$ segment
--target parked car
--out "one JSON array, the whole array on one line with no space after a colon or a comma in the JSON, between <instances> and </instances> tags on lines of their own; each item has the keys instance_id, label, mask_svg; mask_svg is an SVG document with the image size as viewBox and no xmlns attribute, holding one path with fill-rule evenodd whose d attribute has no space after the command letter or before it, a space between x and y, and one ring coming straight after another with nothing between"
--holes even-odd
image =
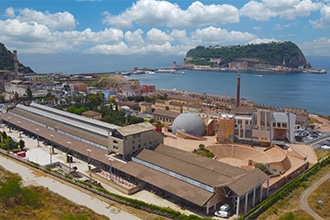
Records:
<instances>
[{"instance_id":1,"label":"parked car","mask_svg":"<svg viewBox=\"0 0 330 220\"><path fill-rule=\"evenodd\" d=\"M217 216L223 218L229 218L231 215L230 206L229 204L225 204L221 206L219 210L214 213L216 217Z\"/></svg>"},{"instance_id":2,"label":"parked car","mask_svg":"<svg viewBox=\"0 0 330 220\"><path fill-rule=\"evenodd\" d=\"M323 145L319 148L323 149L330 150L330 146L327 145Z\"/></svg>"}]
</instances>

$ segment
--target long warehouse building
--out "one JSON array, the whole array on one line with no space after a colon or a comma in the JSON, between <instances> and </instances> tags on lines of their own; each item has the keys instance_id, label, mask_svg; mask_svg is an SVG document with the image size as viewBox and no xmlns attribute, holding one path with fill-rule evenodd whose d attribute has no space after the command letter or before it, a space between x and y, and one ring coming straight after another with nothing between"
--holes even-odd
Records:
<instances>
[{"instance_id":1,"label":"long warehouse building","mask_svg":"<svg viewBox=\"0 0 330 220\"><path fill-rule=\"evenodd\" d=\"M229 165L221 162L168 146L163 144L163 134L155 130L154 126L149 123L143 123L122 127L75 115L45 106L31 103L31 106L18 105L14 108L1 116L1 121L9 126L18 128L29 134L37 135L41 139L53 144L60 150L66 151L69 147L74 156L86 161L90 155L92 164L103 169L109 169L109 161L107 155L112 154L115 159L111 165L114 169L137 181L140 188L156 191L162 196L181 205L209 214L216 210L224 203L229 203L233 206L237 216L244 213L268 196L269 190L269 177L259 169L247 170ZM93 153L88 155L88 149Z\"/></svg>"}]
</instances>

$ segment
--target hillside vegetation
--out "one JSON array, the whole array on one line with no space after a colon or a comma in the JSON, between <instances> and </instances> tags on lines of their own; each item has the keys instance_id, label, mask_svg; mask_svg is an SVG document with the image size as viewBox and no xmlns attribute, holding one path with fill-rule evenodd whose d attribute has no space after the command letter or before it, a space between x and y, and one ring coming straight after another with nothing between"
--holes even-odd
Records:
<instances>
[{"instance_id":1,"label":"hillside vegetation","mask_svg":"<svg viewBox=\"0 0 330 220\"><path fill-rule=\"evenodd\" d=\"M6 48L4 44L0 43L0 70L6 70L14 72L14 68L13 53ZM35 72L29 67L27 67L22 64L19 61L18 66L18 71L22 73L30 73Z\"/></svg>"},{"instance_id":2,"label":"hillside vegetation","mask_svg":"<svg viewBox=\"0 0 330 220\"><path fill-rule=\"evenodd\" d=\"M256 64L265 64L277 66L279 65L287 67L296 68L303 66L304 67L308 66L304 55L297 45L291 42L272 42L268 43L228 46L221 47L221 46L208 47L200 46L190 50L186 53L185 64L205 65L214 66L219 64L210 61L212 57L216 59L221 58L220 66L226 66L229 62L236 61L246 61L252 66Z\"/></svg>"},{"instance_id":3,"label":"hillside vegetation","mask_svg":"<svg viewBox=\"0 0 330 220\"><path fill-rule=\"evenodd\" d=\"M96 220L104 220L108 219L107 217L96 213L92 210L86 207L78 205L50 191L49 189L38 186L31 186L25 187L21 185L21 180L20 176L9 172L0 166L0 219L12 219L28 220L32 219L37 220L51 219L74 220L87 220L91 219Z\"/></svg>"}]
</instances>

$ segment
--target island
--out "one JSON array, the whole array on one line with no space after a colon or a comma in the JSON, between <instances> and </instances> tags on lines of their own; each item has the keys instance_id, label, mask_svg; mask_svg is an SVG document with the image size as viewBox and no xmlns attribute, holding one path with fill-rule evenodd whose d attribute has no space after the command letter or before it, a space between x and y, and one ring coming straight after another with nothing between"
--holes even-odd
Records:
<instances>
[{"instance_id":1,"label":"island","mask_svg":"<svg viewBox=\"0 0 330 220\"><path fill-rule=\"evenodd\" d=\"M256 72L283 72L281 73L292 72L317 73L323 74L327 71L317 68L318 69L312 68L311 64L307 62L303 53L297 45L289 41L283 42L274 42L257 44L222 46L219 45L206 47L202 46L198 46L195 48L188 51L185 57L183 67L195 70L232 71L240 71L238 70Z\"/></svg>"}]
</instances>

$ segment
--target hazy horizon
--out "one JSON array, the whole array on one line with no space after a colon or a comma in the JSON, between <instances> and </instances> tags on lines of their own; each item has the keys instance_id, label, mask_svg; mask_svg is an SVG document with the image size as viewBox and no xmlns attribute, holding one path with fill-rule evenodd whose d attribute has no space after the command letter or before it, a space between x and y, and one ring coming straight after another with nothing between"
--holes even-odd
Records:
<instances>
[{"instance_id":1,"label":"hazy horizon","mask_svg":"<svg viewBox=\"0 0 330 220\"><path fill-rule=\"evenodd\" d=\"M179 65L184 62L184 57L180 56L145 56L147 55L134 57L118 56L91 55L87 54L51 54L47 55L43 54L23 55L18 54L19 62L26 66L28 66L34 71L41 74L46 73L62 73L67 74L90 73L116 72L125 71L132 71L134 67L143 68L149 68L153 69L171 67L174 61ZM307 62L311 62L312 67L317 68L326 68L321 66L320 66L314 61L319 57L329 57L327 56L305 56Z\"/></svg>"}]
</instances>

